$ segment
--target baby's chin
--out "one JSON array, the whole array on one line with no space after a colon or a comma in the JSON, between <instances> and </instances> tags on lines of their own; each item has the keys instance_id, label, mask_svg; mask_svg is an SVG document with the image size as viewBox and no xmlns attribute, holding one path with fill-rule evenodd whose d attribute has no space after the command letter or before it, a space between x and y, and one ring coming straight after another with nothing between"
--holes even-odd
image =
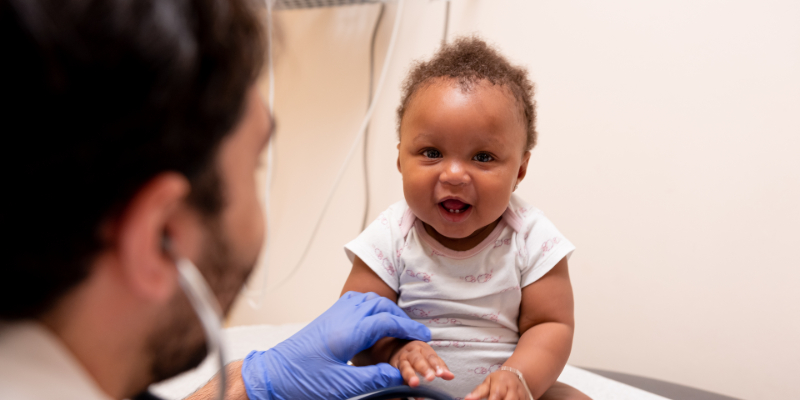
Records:
<instances>
[{"instance_id":1,"label":"baby's chin","mask_svg":"<svg viewBox=\"0 0 800 400\"><path fill-rule=\"evenodd\" d=\"M447 220L437 205L436 210L424 209L423 212L419 212L409 205L411 209L420 221L434 230L436 234L450 240L457 240L466 239L481 232L481 230L491 224L494 220L481 224L479 220L480 215L474 213L474 209L469 210L468 214L466 219L459 222L452 222Z\"/></svg>"},{"instance_id":2,"label":"baby's chin","mask_svg":"<svg viewBox=\"0 0 800 400\"><path fill-rule=\"evenodd\" d=\"M456 240L465 239L471 236L472 232L459 229L449 229L440 227L438 228L432 225L430 226L440 235L448 239L452 240Z\"/></svg>"},{"instance_id":3,"label":"baby's chin","mask_svg":"<svg viewBox=\"0 0 800 400\"><path fill-rule=\"evenodd\" d=\"M433 224L428 223L423 220L423 222L434 230L440 235L451 240L456 240L467 239L478 234L491 223L478 226L472 223L457 224L443 223L441 221L437 221Z\"/></svg>"}]
</instances>

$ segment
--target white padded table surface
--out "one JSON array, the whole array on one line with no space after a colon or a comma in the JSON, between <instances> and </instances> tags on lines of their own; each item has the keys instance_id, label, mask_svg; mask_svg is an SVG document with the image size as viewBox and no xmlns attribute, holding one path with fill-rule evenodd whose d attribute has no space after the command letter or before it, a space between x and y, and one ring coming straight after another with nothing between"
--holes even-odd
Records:
<instances>
[{"instance_id":1,"label":"white padded table surface","mask_svg":"<svg viewBox=\"0 0 800 400\"><path fill-rule=\"evenodd\" d=\"M301 329L305 324L289 324L285 325L259 325L228 328L223 332L226 352L226 362L244 358L251 350L266 350L286 339ZM595 400L664 400L665 398L609 379L581 369L567 365L558 380L577 388ZM154 386L150 389L157 395L165 399L178 400L185 397L207 382L218 370L216 364L207 359L197 368Z\"/></svg>"}]
</instances>

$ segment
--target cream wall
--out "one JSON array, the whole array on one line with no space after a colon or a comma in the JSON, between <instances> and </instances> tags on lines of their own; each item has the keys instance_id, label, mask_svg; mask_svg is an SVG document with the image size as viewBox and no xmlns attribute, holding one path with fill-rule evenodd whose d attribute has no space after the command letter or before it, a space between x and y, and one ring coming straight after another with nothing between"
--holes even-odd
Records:
<instances>
[{"instance_id":1,"label":"cream wall","mask_svg":"<svg viewBox=\"0 0 800 400\"><path fill-rule=\"evenodd\" d=\"M577 331L570 363L655 377L742 398L800 399L800 293L800 153L800 3L793 1L570 1L452 0L451 35L477 32L496 45L515 62L528 66L537 86L540 144L534 151L530 172L518 192L545 212L579 248L570 262L576 299ZM230 325L309 321L336 300L350 267L341 246L358 234L363 208L362 162L358 156L350 165L305 263L286 285L274 287L296 263L366 108L369 36L378 10L376 5L278 12L284 44L277 57L276 109L279 127L270 231L272 239L268 290L259 310L240 300L229 320ZM399 86L411 60L429 56L440 43L444 2L407 0L398 42L384 93L380 96L369 142L371 218L403 195L395 167L396 149L394 110L399 99ZM390 2L378 40L378 61L384 55L396 4Z\"/></svg>"}]
</instances>

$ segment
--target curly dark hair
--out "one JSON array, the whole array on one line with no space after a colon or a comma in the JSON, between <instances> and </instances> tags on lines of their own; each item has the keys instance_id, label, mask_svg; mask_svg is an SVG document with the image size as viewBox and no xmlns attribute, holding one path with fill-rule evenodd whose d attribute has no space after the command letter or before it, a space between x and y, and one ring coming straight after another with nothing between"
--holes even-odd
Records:
<instances>
[{"instance_id":1,"label":"curly dark hair","mask_svg":"<svg viewBox=\"0 0 800 400\"><path fill-rule=\"evenodd\" d=\"M0 93L4 106L0 108L3 148L0 164L4 193L0 200L0 319L32 318L48 310L57 300L87 277L95 255L107 245L100 237L99 226L119 213L142 185L160 173L171 170L185 175L192 186L188 202L206 216L215 215L225 205L215 162L220 144L242 115L247 91L260 74L266 48L256 0L94 0L74 1L52 0L0 0L0 48L4 49L5 60L0 67Z\"/></svg>"},{"instance_id":2,"label":"curly dark hair","mask_svg":"<svg viewBox=\"0 0 800 400\"><path fill-rule=\"evenodd\" d=\"M398 120L398 135L404 114L415 93L438 78L455 79L462 90L468 91L481 81L485 80L494 85L499 85L508 89L518 103L525 124L527 137L526 150L530 150L536 145L537 135L535 128L536 116L534 93L534 85L528 77L526 68L513 65L493 47L477 36L464 36L456 39L452 42L443 46L429 61L420 61L415 63L403 84L401 105L397 108Z\"/></svg>"}]
</instances>

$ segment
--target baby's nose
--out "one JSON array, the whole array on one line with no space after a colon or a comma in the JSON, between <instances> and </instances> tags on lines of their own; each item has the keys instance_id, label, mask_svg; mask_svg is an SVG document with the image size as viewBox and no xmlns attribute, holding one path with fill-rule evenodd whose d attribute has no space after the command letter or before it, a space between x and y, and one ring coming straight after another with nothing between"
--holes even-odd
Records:
<instances>
[{"instance_id":1,"label":"baby's nose","mask_svg":"<svg viewBox=\"0 0 800 400\"><path fill-rule=\"evenodd\" d=\"M471 179L465 166L460 161L451 161L443 163L444 167L439 178L440 182L452 185L465 185L470 183Z\"/></svg>"}]
</instances>

